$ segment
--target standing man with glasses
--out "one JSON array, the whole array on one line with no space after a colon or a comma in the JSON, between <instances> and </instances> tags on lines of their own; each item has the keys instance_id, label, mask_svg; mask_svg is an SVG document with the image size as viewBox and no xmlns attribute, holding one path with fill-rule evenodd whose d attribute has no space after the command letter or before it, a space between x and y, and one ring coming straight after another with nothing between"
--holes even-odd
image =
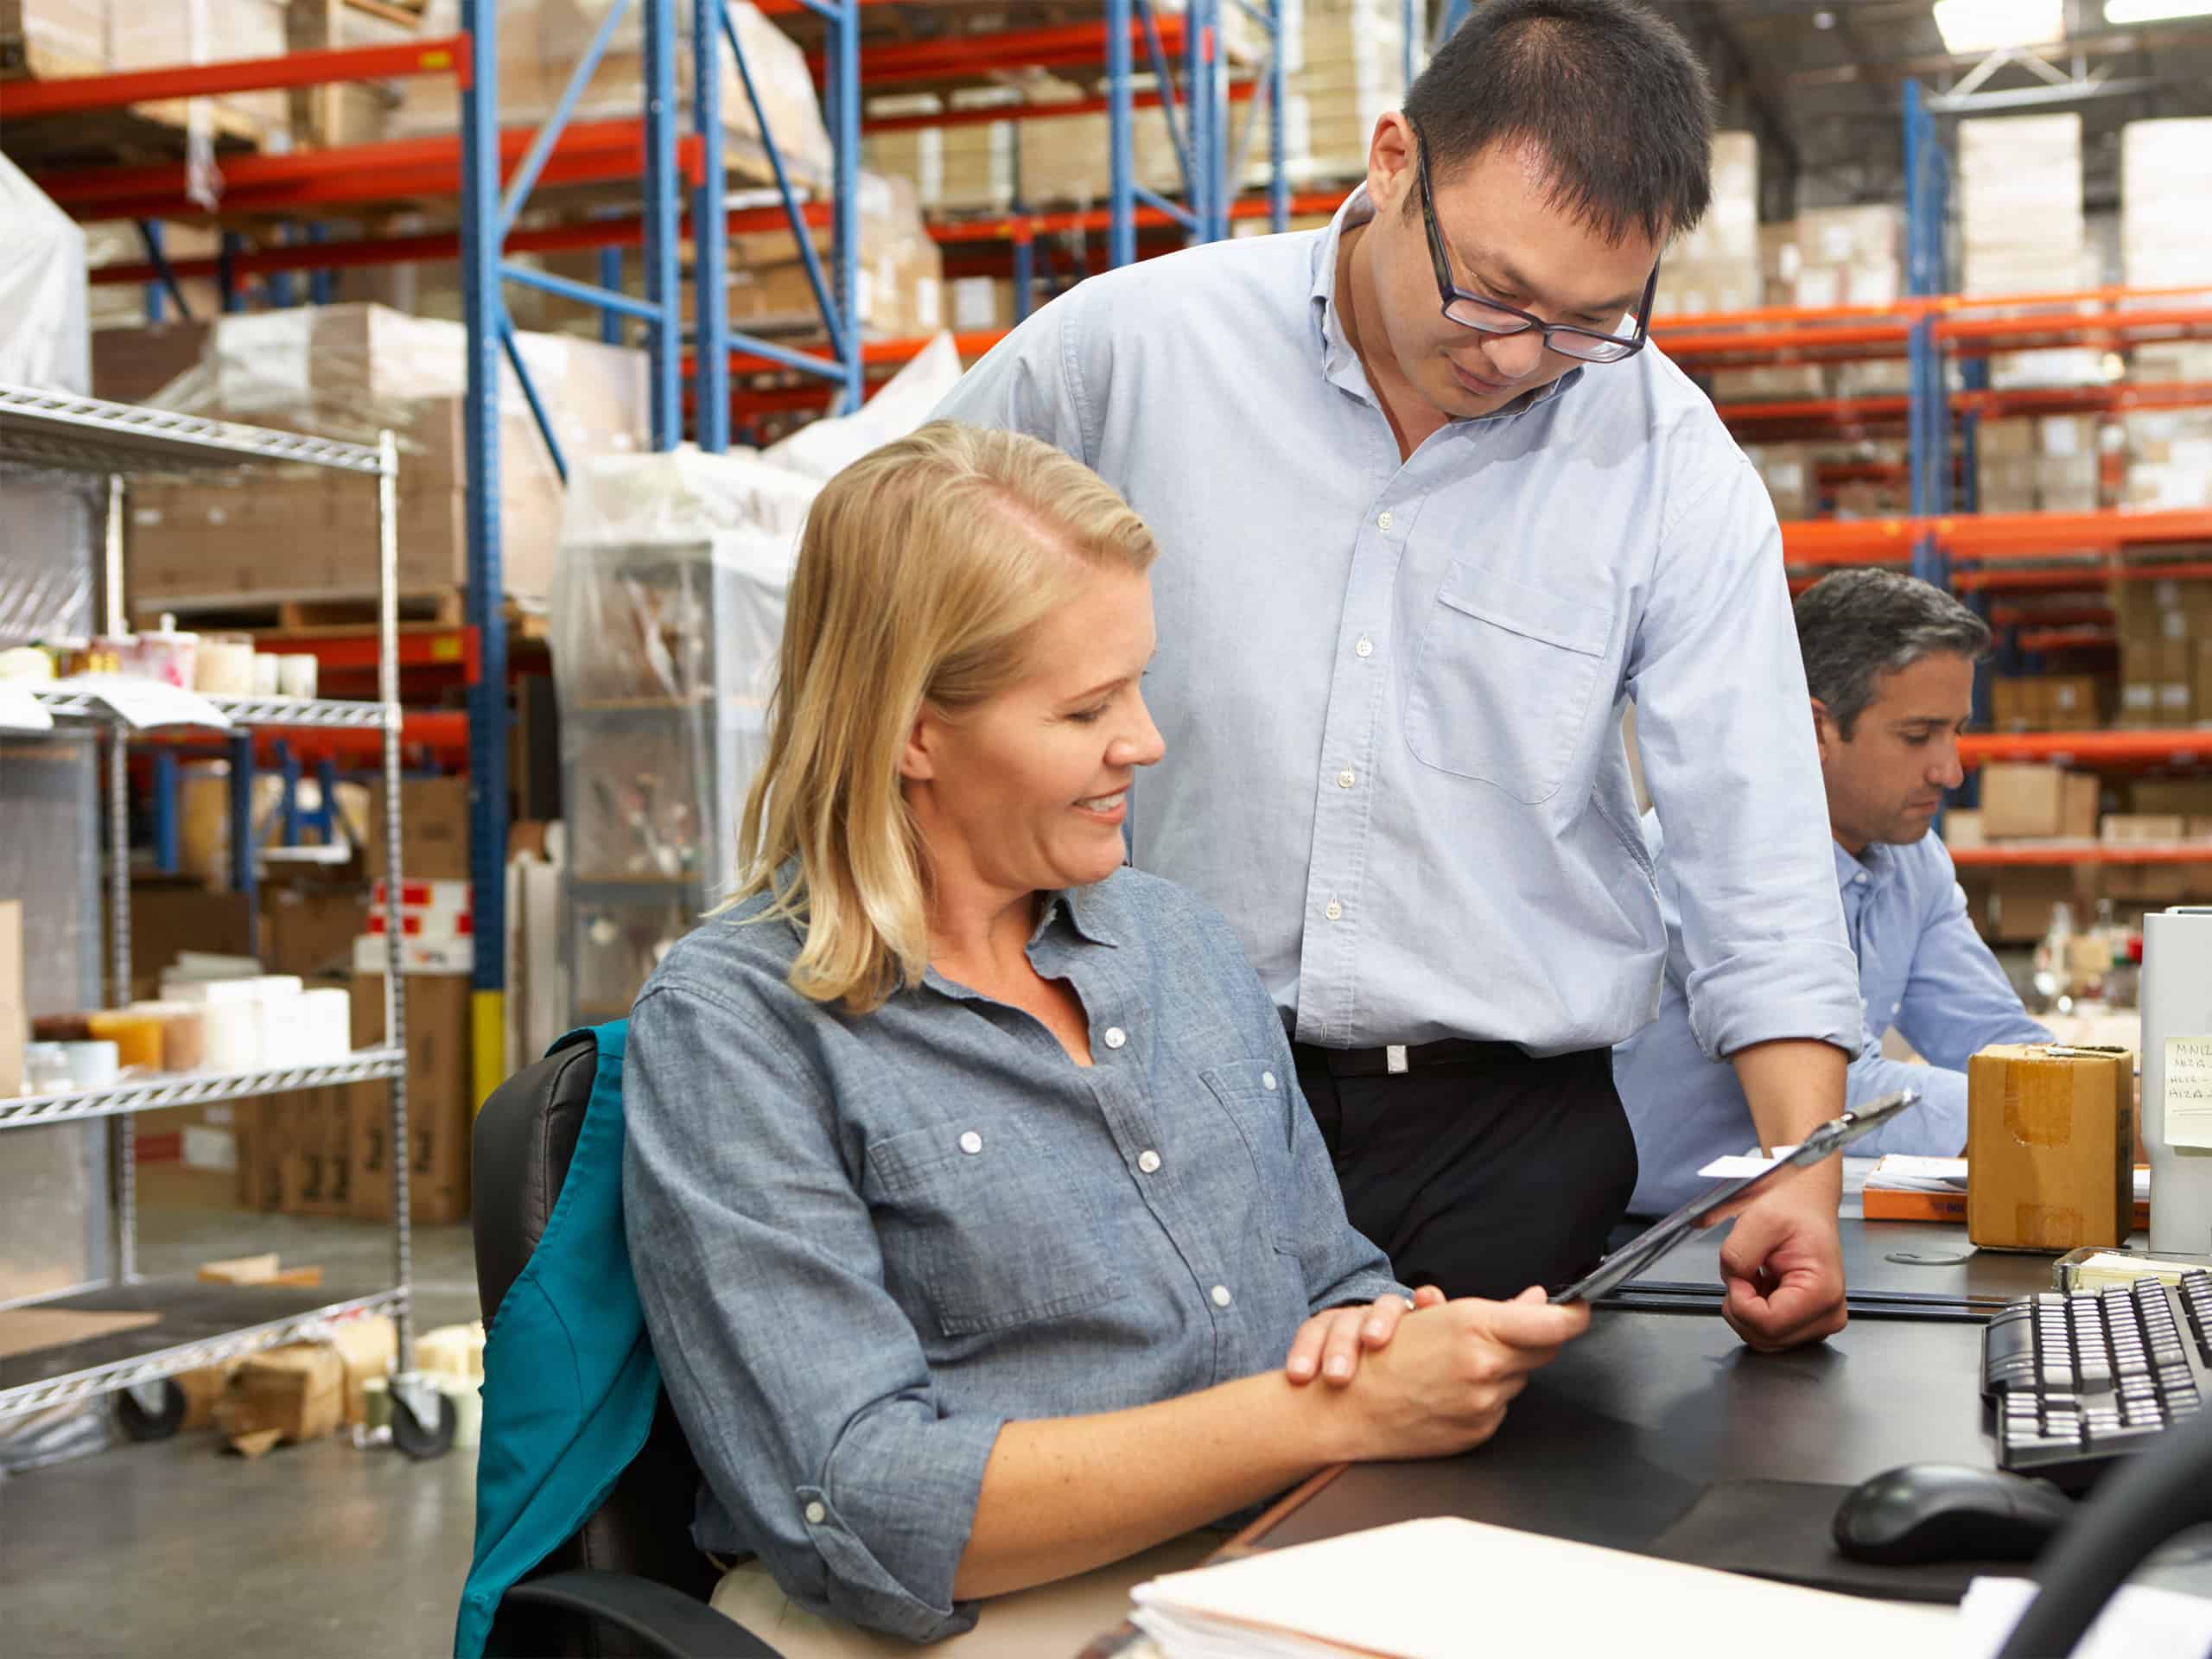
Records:
<instances>
[{"instance_id":1,"label":"standing man with glasses","mask_svg":"<svg viewBox=\"0 0 2212 1659\"><path fill-rule=\"evenodd\" d=\"M1372 135L1367 175L1325 231L1213 244L1092 278L1033 316L964 378L940 413L1044 436L1101 472L1154 527L1160 652L1145 686L1168 757L1130 800L1133 861L1198 890L1235 924L1294 1035L1300 1086L1332 1152L1350 1214L1410 1282L1491 1298L1562 1282L1599 1256L1637 1181L1635 1147L1611 1077L1610 1049L1655 1015L1668 942L1618 729L1630 702L1681 896L1693 1026L1708 1053L1732 1060L1762 1141L1782 1144L1839 1112L1861 1008L1826 842L1825 802L1773 511L1758 478L1698 390L1646 341L1662 249L1708 206L1713 107L1704 75L1678 34L1630 0L1486 0ZM1723 1249L1726 1319L1756 1348L1815 1340L1844 1323L1834 1160L1783 1180L1745 1212Z\"/></svg>"}]
</instances>

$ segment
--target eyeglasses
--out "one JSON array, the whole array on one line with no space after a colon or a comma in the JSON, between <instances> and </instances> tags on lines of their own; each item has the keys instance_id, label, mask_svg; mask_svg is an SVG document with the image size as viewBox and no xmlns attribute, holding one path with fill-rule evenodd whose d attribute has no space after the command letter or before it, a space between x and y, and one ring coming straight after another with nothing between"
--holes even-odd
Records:
<instances>
[{"instance_id":1,"label":"eyeglasses","mask_svg":"<svg viewBox=\"0 0 2212 1659\"><path fill-rule=\"evenodd\" d=\"M1425 137L1415 127L1419 197L1444 315L1447 320L1491 336L1503 337L1540 329L1546 348L1581 361L1600 364L1617 363L1639 352L1646 343L1658 271L1655 264L1638 306L1635 332L1626 338L1570 325L1550 323L1525 311L1459 289L1452 280L1449 262L1435 216Z\"/></svg>"}]
</instances>

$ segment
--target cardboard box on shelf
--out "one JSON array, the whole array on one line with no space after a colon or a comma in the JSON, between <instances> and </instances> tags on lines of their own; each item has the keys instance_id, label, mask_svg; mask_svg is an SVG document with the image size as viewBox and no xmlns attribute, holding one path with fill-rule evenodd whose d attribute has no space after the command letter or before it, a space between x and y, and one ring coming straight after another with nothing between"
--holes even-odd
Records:
<instances>
[{"instance_id":1,"label":"cardboard box on shelf","mask_svg":"<svg viewBox=\"0 0 2212 1659\"><path fill-rule=\"evenodd\" d=\"M348 970L353 938L367 927L368 905L364 890L358 883L269 882L262 887L263 962L269 972L315 977L341 975Z\"/></svg>"},{"instance_id":2,"label":"cardboard box on shelf","mask_svg":"<svg viewBox=\"0 0 2212 1659\"><path fill-rule=\"evenodd\" d=\"M1957 809L1945 810L1941 819L1941 836L1944 845L1952 850L1968 849L1986 845L1983 816L1979 810Z\"/></svg>"},{"instance_id":3,"label":"cardboard box on shelf","mask_svg":"<svg viewBox=\"0 0 2212 1659\"><path fill-rule=\"evenodd\" d=\"M468 1211L470 1139L474 1117L470 1047L470 982L462 975L405 975L410 1213L418 1224L463 1219ZM349 1090L352 1214L362 1218L387 1218L392 1208L392 1178L390 1090L382 1085L358 1084ZM381 976L360 975L353 982L353 1028L357 1047L381 1041L384 1030L384 982Z\"/></svg>"},{"instance_id":4,"label":"cardboard box on shelf","mask_svg":"<svg viewBox=\"0 0 2212 1659\"><path fill-rule=\"evenodd\" d=\"M2062 772L2057 767L2034 764L1996 763L1982 767L1980 807L1985 834L1992 840L2093 837L2096 833L2100 782L2094 774Z\"/></svg>"},{"instance_id":5,"label":"cardboard box on shelf","mask_svg":"<svg viewBox=\"0 0 2212 1659\"><path fill-rule=\"evenodd\" d=\"M2103 893L2116 904L2154 907L2180 902L2190 896L2192 884L2190 866L2169 862L2133 863L2114 861L2104 866Z\"/></svg>"},{"instance_id":6,"label":"cardboard box on shelf","mask_svg":"<svg viewBox=\"0 0 2212 1659\"><path fill-rule=\"evenodd\" d=\"M1998 943L2033 943L2048 934L2058 904L2071 906L2076 917L2094 912L2093 899L2100 887L2095 866L2027 866L2000 868L1986 871L1986 900L1981 912L1984 937Z\"/></svg>"},{"instance_id":7,"label":"cardboard box on shelf","mask_svg":"<svg viewBox=\"0 0 2212 1659\"><path fill-rule=\"evenodd\" d=\"M2097 728L2104 725L2105 682L2093 675L2048 676L2040 680L2039 709L2042 728L2054 730L2082 730Z\"/></svg>"},{"instance_id":8,"label":"cardboard box on shelf","mask_svg":"<svg viewBox=\"0 0 2212 1659\"><path fill-rule=\"evenodd\" d=\"M2139 813L2177 814L2191 819L2212 819L2212 778L2162 779L2139 779L2132 785L2131 798L2132 809Z\"/></svg>"},{"instance_id":9,"label":"cardboard box on shelf","mask_svg":"<svg viewBox=\"0 0 2212 1659\"><path fill-rule=\"evenodd\" d=\"M187 877L132 874L130 908L133 998L146 1001L157 995L161 975L186 950L244 957L260 955L253 906L244 893L211 891L202 883Z\"/></svg>"},{"instance_id":10,"label":"cardboard box on shelf","mask_svg":"<svg viewBox=\"0 0 2212 1659\"><path fill-rule=\"evenodd\" d=\"M403 778L401 789L402 877L467 880L470 876L468 779L460 777ZM381 779L372 785L370 817L370 841L365 855L370 876L380 879L386 872L385 787Z\"/></svg>"},{"instance_id":11,"label":"cardboard box on shelf","mask_svg":"<svg viewBox=\"0 0 2212 1659\"><path fill-rule=\"evenodd\" d=\"M2128 1237L2133 1222L2134 1118L2132 1057L2122 1050L2093 1053L2079 1048L2056 1052L2048 1046L1996 1045L1969 1059L1968 1237L1979 1248L2062 1252L2088 1245L2118 1246Z\"/></svg>"},{"instance_id":12,"label":"cardboard box on shelf","mask_svg":"<svg viewBox=\"0 0 2212 1659\"><path fill-rule=\"evenodd\" d=\"M293 1104L286 1115L281 1165L281 1211L296 1216L346 1216L353 1212L351 1185L351 1107L346 1087L327 1086L302 1090L289 1097ZM383 1095L387 1084L359 1085Z\"/></svg>"},{"instance_id":13,"label":"cardboard box on shelf","mask_svg":"<svg viewBox=\"0 0 2212 1659\"><path fill-rule=\"evenodd\" d=\"M237 1116L241 1103L224 1102L175 1108L145 1118L137 1127L132 1139L136 1203L149 1209L227 1209L239 1206L241 1182Z\"/></svg>"},{"instance_id":14,"label":"cardboard box on shelf","mask_svg":"<svg viewBox=\"0 0 2212 1659\"><path fill-rule=\"evenodd\" d=\"M2109 814L2103 818L2101 828L2101 839L2108 843L2134 844L2177 842L2186 838L2188 820L2178 814Z\"/></svg>"},{"instance_id":15,"label":"cardboard box on shelf","mask_svg":"<svg viewBox=\"0 0 2212 1659\"><path fill-rule=\"evenodd\" d=\"M1989 682L1992 728L1999 732L2018 732L2044 728L2043 681L2033 677L1996 677Z\"/></svg>"}]
</instances>

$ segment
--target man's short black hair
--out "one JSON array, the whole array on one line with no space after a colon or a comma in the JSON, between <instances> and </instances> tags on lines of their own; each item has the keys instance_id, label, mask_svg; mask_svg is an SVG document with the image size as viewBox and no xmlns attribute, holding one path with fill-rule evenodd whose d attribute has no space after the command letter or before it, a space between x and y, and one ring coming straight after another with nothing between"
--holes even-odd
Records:
<instances>
[{"instance_id":1,"label":"man's short black hair","mask_svg":"<svg viewBox=\"0 0 2212 1659\"><path fill-rule=\"evenodd\" d=\"M1693 229L1710 203L1713 100L1706 74L1685 41L1672 26L1631 0L1485 0L1444 44L1409 90L1404 108L1430 147L1431 175L1436 181L1497 143L1530 144L1548 163L1552 201L1616 244L1637 228L1656 240Z\"/></svg>"}]
</instances>

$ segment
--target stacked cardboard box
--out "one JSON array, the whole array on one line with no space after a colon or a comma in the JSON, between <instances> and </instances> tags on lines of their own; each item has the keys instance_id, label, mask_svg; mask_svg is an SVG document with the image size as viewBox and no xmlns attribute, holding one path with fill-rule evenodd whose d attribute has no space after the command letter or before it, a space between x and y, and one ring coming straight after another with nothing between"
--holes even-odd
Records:
<instances>
[{"instance_id":1,"label":"stacked cardboard box","mask_svg":"<svg viewBox=\"0 0 2212 1659\"><path fill-rule=\"evenodd\" d=\"M2024 677L1997 677L1991 682L1992 726L1998 731L2089 730L2102 728L2117 697L2115 683L2104 677L2091 675L2044 675Z\"/></svg>"},{"instance_id":2,"label":"stacked cardboard box","mask_svg":"<svg viewBox=\"0 0 2212 1659\"><path fill-rule=\"evenodd\" d=\"M915 187L908 179L863 173L859 194L861 232L855 306L863 332L875 338L905 338L932 333L945 324L942 257L920 215ZM733 326L753 333L817 332L823 319L797 240L788 231L741 234L729 241L728 316ZM815 234L815 247L827 280L832 233L825 227Z\"/></svg>"},{"instance_id":3,"label":"stacked cardboard box","mask_svg":"<svg viewBox=\"0 0 2212 1659\"><path fill-rule=\"evenodd\" d=\"M2132 287L2176 287L2212 281L2212 219L2203 209L2212 196L2212 118L2132 121L2122 129L2120 235L2122 280Z\"/></svg>"},{"instance_id":4,"label":"stacked cardboard box","mask_svg":"<svg viewBox=\"0 0 2212 1659\"><path fill-rule=\"evenodd\" d=\"M938 212L1002 211L1013 203L1015 193L1017 124L1007 120L870 133L863 138L862 165L868 172L910 180L922 208ZM915 99L880 99L870 107L886 115L935 113L939 101L931 94ZM1012 101L1001 95L993 101Z\"/></svg>"},{"instance_id":5,"label":"stacked cardboard box","mask_svg":"<svg viewBox=\"0 0 2212 1659\"><path fill-rule=\"evenodd\" d=\"M948 308L947 326L958 333L1010 327L1015 321L1014 289L1011 279L979 276L958 278L947 284ZM1031 310L1037 308L1038 296L1031 296Z\"/></svg>"},{"instance_id":6,"label":"stacked cardboard box","mask_svg":"<svg viewBox=\"0 0 2212 1659\"><path fill-rule=\"evenodd\" d=\"M225 317L207 333L200 365L163 393L167 404L198 413L372 442L379 426L400 431L398 575L403 591L448 588L466 579L465 354L460 326L356 304ZM241 598L300 598L373 593L378 563L375 490L359 477L318 472L298 476L220 474L186 480L146 481L133 491L128 550L132 601L146 609L238 603ZM570 336L517 336L571 465L582 454L642 448L647 438L643 355ZM505 591L533 599L549 592L557 551L561 499L556 474L512 379L502 401L501 515Z\"/></svg>"},{"instance_id":7,"label":"stacked cardboard box","mask_svg":"<svg viewBox=\"0 0 2212 1659\"><path fill-rule=\"evenodd\" d=\"M2082 287L2088 247L2083 212L2081 117L2069 113L1975 118L1961 121L1958 134L1959 215L1963 248L1963 291L1971 295L2013 295L2063 291Z\"/></svg>"},{"instance_id":8,"label":"stacked cardboard box","mask_svg":"<svg viewBox=\"0 0 2212 1659\"><path fill-rule=\"evenodd\" d=\"M497 0L499 113L504 126L537 129L553 111L615 0ZM804 52L746 0L730 0L727 13L745 53L746 63L787 172L801 181L819 185L831 177L831 150ZM637 121L644 104L643 8L632 5L620 22L574 115L579 121ZM760 131L732 56L723 53L720 99L727 158L741 176L766 181L772 177ZM389 122L394 137L447 135L460 130L458 95L451 76L415 76L402 82L402 101ZM676 29L677 105L688 122L693 82L688 19ZM423 13L425 32L448 35L461 28L458 0L433 0Z\"/></svg>"},{"instance_id":9,"label":"stacked cardboard box","mask_svg":"<svg viewBox=\"0 0 2212 1659\"><path fill-rule=\"evenodd\" d=\"M2120 724L2136 727L2190 726L2212 717L2212 581L2163 579L2155 581L2116 581L2113 585L2113 607L2121 651Z\"/></svg>"},{"instance_id":10,"label":"stacked cardboard box","mask_svg":"<svg viewBox=\"0 0 2212 1659\"><path fill-rule=\"evenodd\" d=\"M1979 504L1983 512L2090 512L2098 507L2100 461L2095 420L2092 417L2056 416L2037 418L1983 421L1977 439Z\"/></svg>"},{"instance_id":11,"label":"stacked cardboard box","mask_svg":"<svg viewBox=\"0 0 2212 1659\"><path fill-rule=\"evenodd\" d=\"M1980 831L1987 841L2094 838L2098 833L2100 785L2095 774L2065 772L2050 766L2006 763L1985 766L1980 772Z\"/></svg>"},{"instance_id":12,"label":"stacked cardboard box","mask_svg":"<svg viewBox=\"0 0 2212 1659\"><path fill-rule=\"evenodd\" d=\"M1351 181L1364 176L1372 131L1382 114L1402 107L1405 98L1403 8L1398 0L1305 0L1285 8L1287 54L1283 118L1287 173L1299 184ZM1266 182L1265 131L1255 131L1244 184L1253 187ZM1417 46L1415 68L1419 73L1421 54Z\"/></svg>"},{"instance_id":13,"label":"stacked cardboard box","mask_svg":"<svg viewBox=\"0 0 2212 1659\"><path fill-rule=\"evenodd\" d=\"M1760 225L1758 233L1761 279L1761 306L1784 307L1796 304L1797 283L1802 267L1798 221L1794 219Z\"/></svg>"},{"instance_id":14,"label":"stacked cardboard box","mask_svg":"<svg viewBox=\"0 0 2212 1659\"><path fill-rule=\"evenodd\" d=\"M287 0L197 0L197 3L144 4L134 0L0 0L0 73L58 78L285 55ZM169 99L132 105L133 114L182 130L189 124L194 102L206 110L213 134L257 144L283 142L289 110L286 93L257 92L229 93L201 100Z\"/></svg>"},{"instance_id":15,"label":"stacked cardboard box","mask_svg":"<svg viewBox=\"0 0 2212 1659\"><path fill-rule=\"evenodd\" d=\"M340 82L327 86L299 89L290 92L290 125L294 145L319 148L378 143L387 136L390 114L400 94L395 86L369 82ZM343 0L288 0L288 45L291 51L402 45L419 34L419 19L391 8L373 12Z\"/></svg>"},{"instance_id":16,"label":"stacked cardboard box","mask_svg":"<svg viewBox=\"0 0 2212 1659\"><path fill-rule=\"evenodd\" d=\"M1692 232L1672 243L1662 263L1654 313L1663 315L1732 312L1756 308L1764 296L1758 228L1758 160L1756 139L1748 132L1726 131L1716 134L1713 152L1713 198L1706 216Z\"/></svg>"},{"instance_id":17,"label":"stacked cardboard box","mask_svg":"<svg viewBox=\"0 0 2212 1659\"><path fill-rule=\"evenodd\" d=\"M1892 305L1903 289L1904 219L1901 207L1878 205L1806 210L1796 219L1796 259L1791 293L1775 302L1817 308L1853 305Z\"/></svg>"},{"instance_id":18,"label":"stacked cardboard box","mask_svg":"<svg viewBox=\"0 0 2212 1659\"><path fill-rule=\"evenodd\" d=\"M474 1119L470 982L465 974L408 974L403 976L407 1061L407 1147L410 1217L416 1222L449 1222L468 1214L470 1141ZM358 1084L329 1092L340 1097L327 1109L315 1132L327 1157L336 1157L334 1147L346 1147L345 1211L360 1218L389 1218L392 1211L394 1180L390 1090L380 1084ZM370 1046L385 1039L385 979L379 975L357 975L353 982L354 1038L357 1046Z\"/></svg>"},{"instance_id":19,"label":"stacked cardboard box","mask_svg":"<svg viewBox=\"0 0 2212 1659\"><path fill-rule=\"evenodd\" d=\"M2178 408L2129 411L2121 417L2126 467L2123 501L2127 507L2154 510L2190 510L2212 506L2212 409ZM2133 354L2133 378L2145 385L2212 380L2212 341L2164 341L2138 347Z\"/></svg>"},{"instance_id":20,"label":"stacked cardboard box","mask_svg":"<svg viewBox=\"0 0 2212 1659\"><path fill-rule=\"evenodd\" d=\"M1756 467L1771 498L1777 517L1784 522L1813 517L1819 508L1814 471L1815 446L1802 444L1744 445L1744 453Z\"/></svg>"}]
</instances>

